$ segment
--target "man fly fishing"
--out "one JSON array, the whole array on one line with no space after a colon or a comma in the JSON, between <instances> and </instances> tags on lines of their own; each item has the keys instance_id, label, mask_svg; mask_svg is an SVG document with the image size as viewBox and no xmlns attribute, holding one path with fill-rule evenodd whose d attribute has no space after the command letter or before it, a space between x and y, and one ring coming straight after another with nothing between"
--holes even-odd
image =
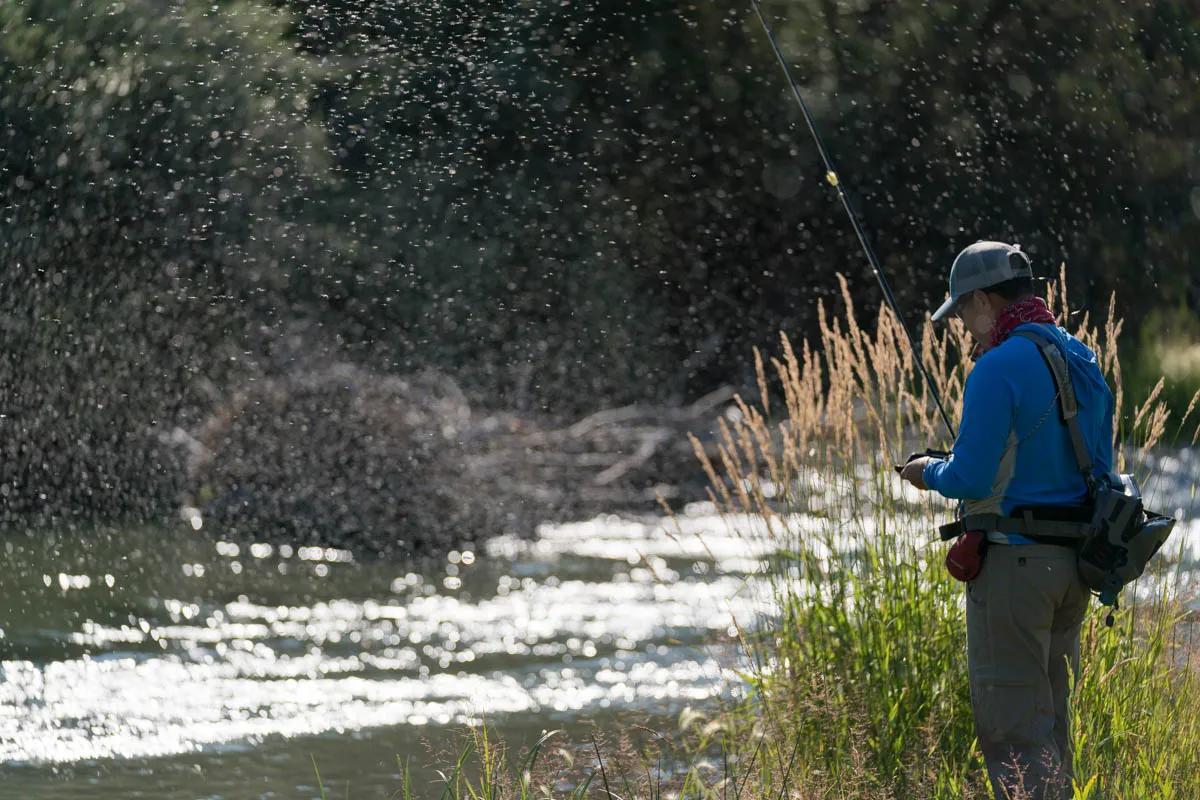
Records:
<instances>
[{"instance_id":1,"label":"man fly fishing","mask_svg":"<svg viewBox=\"0 0 1200 800\"><path fill-rule=\"evenodd\" d=\"M1074 445L1058 414L1060 392L1039 348L1038 338L1056 348L1065 360L1076 401L1078 426L1095 470L1111 472L1114 401L1092 350L1058 326L1044 301L1034 295L1029 260L1017 247L995 242L978 242L961 251L950 271L950 297L933 315L934 321L957 315L977 342L975 365L966 382L960 431L948 458L916 457L904 466L901 476L915 486L961 501L964 520L992 515L1026 521L1025 534L994 530L961 537L947 563L966 583L968 671L978 739L996 797L1059 798L1069 791L1072 758L1068 706L1071 672L1078 669L1080 629L1091 595L1077 568L1076 540L1056 536L1056 522L1087 522L1091 515L1088 483L1079 469Z\"/></svg>"},{"instance_id":2,"label":"man fly fishing","mask_svg":"<svg viewBox=\"0 0 1200 800\"><path fill-rule=\"evenodd\" d=\"M956 539L945 560L953 576L967 582L968 670L978 738L996 797L1053 800L1070 794L1072 759L1068 706L1070 676L1078 671L1079 635L1091 591L1115 611L1121 589L1139 577L1173 530L1175 519L1146 509L1134 476L1112 471L1113 396L1090 349L1057 325L1045 302L1034 295L1030 262L1018 246L980 241L964 249L951 265L949 298L933 315L934 321L957 315L977 342L976 364L966 383L961 433L956 431L923 359L914 362L955 445L951 454L915 456L897 469L912 485L961 500L958 520L939 529L943 539ZM825 179L836 192L883 293L914 353L919 349L807 105L759 3L750 0L807 125L826 170Z\"/></svg>"}]
</instances>

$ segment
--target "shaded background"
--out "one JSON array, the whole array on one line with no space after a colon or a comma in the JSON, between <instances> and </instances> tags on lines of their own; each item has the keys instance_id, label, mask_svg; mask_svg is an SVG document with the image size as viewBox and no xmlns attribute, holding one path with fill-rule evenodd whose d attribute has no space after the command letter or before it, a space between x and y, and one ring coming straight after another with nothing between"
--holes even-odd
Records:
<instances>
[{"instance_id":1,"label":"shaded background","mask_svg":"<svg viewBox=\"0 0 1200 800\"><path fill-rule=\"evenodd\" d=\"M763 36L746 4L654 2L94 2L11 0L0 5L0 438L0 502L9 521L35 514L88 521L173 514L186 487L182 450L163 442L212 418L238 389L343 363L378 376L405 376L431 369L452 377L473 408L562 420L625 403L684 404L723 383L747 384L751 346L772 346L779 328L803 336L815 327L816 301L836 292L835 272L848 274L857 301L873 309L880 297ZM1044 276L1066 263L1073 306L1102 317L1114 290L1126 324L1127 373L1145 389L1165 371L1179 413L1200 381L1200 278L1199 15L1194 3L1036 2L798 2L765 4L912 324L941 299L950 258L978 237L1018 241Z\"/></svg>"}]
</instances>

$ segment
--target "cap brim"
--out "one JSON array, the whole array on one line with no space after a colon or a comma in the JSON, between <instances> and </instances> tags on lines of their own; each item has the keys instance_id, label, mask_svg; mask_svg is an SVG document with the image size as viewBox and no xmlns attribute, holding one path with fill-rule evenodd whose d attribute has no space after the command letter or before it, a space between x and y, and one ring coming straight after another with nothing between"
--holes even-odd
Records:
<instances>
[{"instance_id":1,"label":"cap brim","mask_svg":"<svg viewBox=\"0 0 1200 800\"><path fill-rule=\"evenodd\" d=\"M958 298L950 297L933 313L931 319L935 322L939 321L951 314L954 310Z\"/></svg>"}]
</instances>

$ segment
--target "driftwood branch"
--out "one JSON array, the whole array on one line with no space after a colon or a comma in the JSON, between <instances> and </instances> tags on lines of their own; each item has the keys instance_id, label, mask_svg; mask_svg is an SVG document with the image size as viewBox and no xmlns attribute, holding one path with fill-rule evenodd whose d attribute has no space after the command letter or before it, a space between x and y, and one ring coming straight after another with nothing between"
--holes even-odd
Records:
<instances>
[{"instance_id":1,"label":"driftwood branch","mask_svg":"<svg viewBox=\"0 0 1200 800\"><path fill-rule=\"evenodd\" d=\"M686 436L690 431L704 442L711 440L711 429L721 406L732 399L735 390L724 386L685 406L653 406L637 404L596 411L565 427L542 430L532 427L529 422L488 425L493 429L506 429L505 433L491 437L485 449L473 457L470 471L484 481L500 480L505 491L542 502L555 497L561 513L587 513L601 507L610 508L642 506L653 502L656 492L669 496L701 494L702 478ZM694 492L681 488L690 484Z\"/></svg>"}]
</instances>

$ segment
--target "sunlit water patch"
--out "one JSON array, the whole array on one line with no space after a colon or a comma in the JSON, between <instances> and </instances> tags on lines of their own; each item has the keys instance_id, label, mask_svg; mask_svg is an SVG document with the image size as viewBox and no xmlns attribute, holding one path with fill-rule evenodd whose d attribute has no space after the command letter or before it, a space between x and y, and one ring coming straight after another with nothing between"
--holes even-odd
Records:
<instances>
[{"instance_id":1,"label":"sunlit water patch","mask_svg":"<svg viewBox=\"0 0 1200 800\"><path fill-rule=\"evenodd\" d=\"M90 548L75 540L17 540L8 547L24 579L8 587L31 612L11 624L0 641L10 656L0 666L0 758L9 763L64 763L101 758L133 759L191 752L215 746L391 726L424 727L524 715L548 719L581 718L623 709L664 716L736 691L732 642L736 621L746 625L765 609L758 581L738 568L759 566L744 538L730 531L711 530L709 551L696 551L654 522L608 517L578 526L545 526L538 541L522 546L501 538L486 553L458 552L419 571L386 563L357 563L343 550L235 544L202 533L130 532ZM715 518L697 515L707 527Z\"/></svg>"}]
</instances>

